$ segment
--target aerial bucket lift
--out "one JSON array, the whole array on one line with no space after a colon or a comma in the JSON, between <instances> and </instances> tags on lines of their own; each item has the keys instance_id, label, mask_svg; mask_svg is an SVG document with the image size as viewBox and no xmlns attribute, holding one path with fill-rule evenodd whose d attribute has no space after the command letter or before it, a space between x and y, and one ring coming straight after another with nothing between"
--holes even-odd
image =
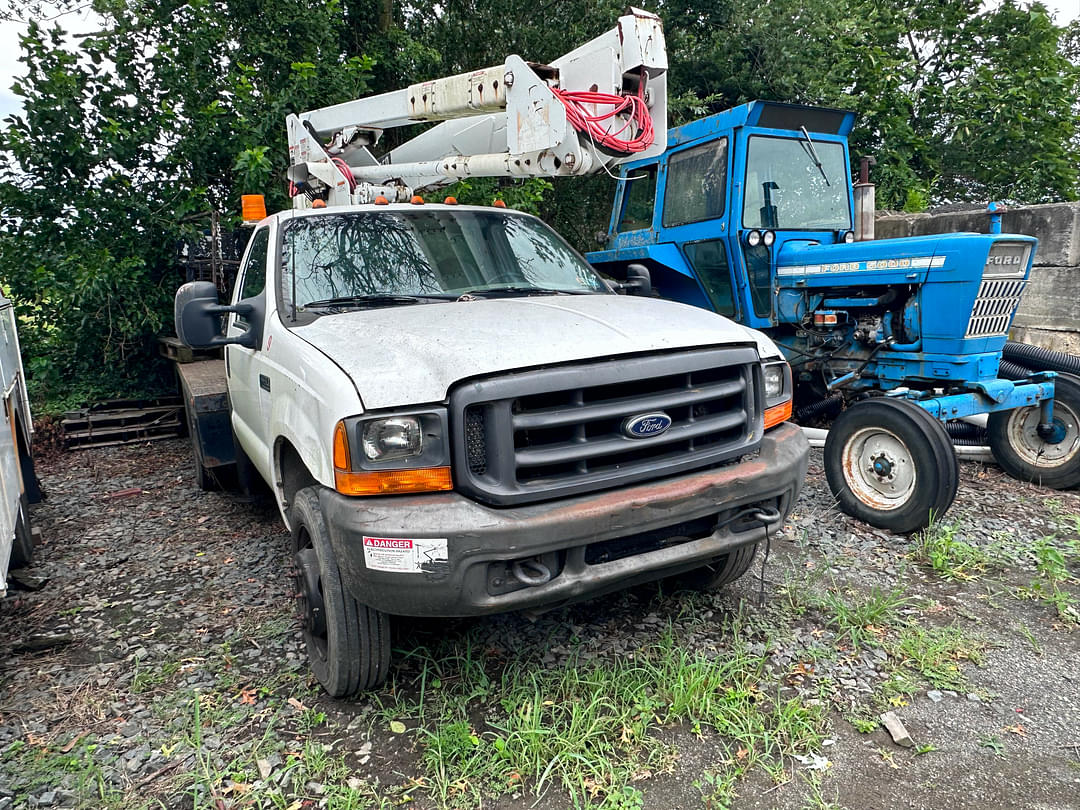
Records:
<instances>
[{"instance_id":1,"label":"aerial bucket lift","mask_svg":"<svg viewBox=\"0 0 1080 810\"><path fill-rule=\"evenodd\" d=\"M659 17L633 8L616 27L548 64L530 63L513 54L500 65L412 85L407 88L287 117L290 159L288 175L295 208L307 208L319 200L331 205L372 203L380 196L391 202L409 202L415 191L445 185L470 177L545 177L585 175L612 168L625 160L659 156L666 148L666 46ZM424 133L378 158L371 151L387 128L435 122Z\"/></svg>"}]
</instances>

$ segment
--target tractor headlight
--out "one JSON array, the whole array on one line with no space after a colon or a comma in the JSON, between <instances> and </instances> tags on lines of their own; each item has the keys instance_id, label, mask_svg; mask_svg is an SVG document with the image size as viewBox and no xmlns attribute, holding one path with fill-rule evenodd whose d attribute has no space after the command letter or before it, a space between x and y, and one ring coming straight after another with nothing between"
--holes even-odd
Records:
<instances>
[{"instance_id":1,"label":"tractor headlight","mask_svg":"<svg viewBox=\"0 0 1080 810\"><path fill-rule=\"evenodd\" d=\"M775 232L770 230L763 233L762 240L763 244L767 247L771 247L774 243L776 237Z\"/></svg>"},{"instance_id":2,"label":"tractor headlight","mask_svg":"<svg viewBox=\"0 0 1080 810\"><path fill-rule=\"evenodd\" d=\"M751 247L755 247L762 243L762 235L760 231L756 230L748 231L745 236L746 244Z\"/></svg>"}]
</instances>

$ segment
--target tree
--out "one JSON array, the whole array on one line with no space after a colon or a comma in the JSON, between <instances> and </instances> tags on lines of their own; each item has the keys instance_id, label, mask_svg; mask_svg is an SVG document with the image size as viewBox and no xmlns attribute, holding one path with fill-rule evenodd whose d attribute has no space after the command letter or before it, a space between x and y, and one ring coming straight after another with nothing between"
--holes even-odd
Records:
<instances>
[{"instance_id":1,"label":"tree","mask_svg":"<svg viewBox=\"0 0 1080 810\"><path fill-rule=\"evenodd\" d=\"M1080 128L1074 103L1080 83L1079 67L1066 55L1065 29L1053 24L1040 2L1025 8L1010 0L986 10L980 0L804 0L725 0L703 7L688 0L668 0L664 5L666 19L679 22L668 26L669 51L673 52L671 82L677 89L676 114L689 118L756 98L844 107L860 114L852 137L853 153L877 155L878 200L883 205L902 206L910 195L934 202L973 201L1002 198L1018 203L1078 198L1076 134Z\"/></svg>"},{"instance_id":2,"label":"tree","mask_svg":"<svg viewBox=\"0 0 1080 810\"><path fill-rule=\"evenodd\" d=\"M209 210L236 211L242 191L269 190L278 207L285 202L283 183L277 177L286 164L285 113L343 101L370 91L376 62L363 46L386 47L386 35L370 24L377 2L206 0L156 2L100 0L103 28L70 47L58 26L47 29L32 21L23 42L25 73L16 86L25 100L23 113L8 119L0 144L0 276L17 307L31 385L37 397L82 399L142 389L168 372L157 362L153 338L169 320L172 294L181 281L176 254L177 241L198 233ZM408 58L408 48L397 49L396 60Z\"/></svg>"}]
</instances>

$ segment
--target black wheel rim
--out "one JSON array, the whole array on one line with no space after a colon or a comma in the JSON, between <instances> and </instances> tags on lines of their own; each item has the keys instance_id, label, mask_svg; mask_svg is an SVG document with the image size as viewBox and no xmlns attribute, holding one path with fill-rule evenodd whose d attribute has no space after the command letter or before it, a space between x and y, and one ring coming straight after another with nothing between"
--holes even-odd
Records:
<instances>
[{"instance_id":1,"label":"black wheel rim","mask_svg":"<svg viewBox=\"0 0 1080 810\"><path fill-rule=\"evenodd\" d=\"M305 529L300 527L299 548L294 557L297 604L297 612L310 653L325 661L327 656L328 640L328 633L318 556Z\"/></svg>"}]
</instances>

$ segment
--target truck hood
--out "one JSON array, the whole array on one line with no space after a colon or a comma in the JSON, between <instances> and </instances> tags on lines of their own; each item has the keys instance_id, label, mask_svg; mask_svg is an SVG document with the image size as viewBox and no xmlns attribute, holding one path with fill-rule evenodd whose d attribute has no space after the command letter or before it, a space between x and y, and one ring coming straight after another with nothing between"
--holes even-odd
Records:
<instances>
[{"instance_id":1,"label":"truck hood","mask_svg":"<svg viewBox=\"0 0 1080 810\"><path fill-rule=\"evenodd\" d=\"M427 304L363 310L324 316L293 331L328 356L351 377L367 411L446 401L450 386L461 380L501 372L637 353L741 343L755 343L762 358L780 355L768 337L706 310L666 301L610 295L541 296Z\"/></svg>"}]
</instances>

